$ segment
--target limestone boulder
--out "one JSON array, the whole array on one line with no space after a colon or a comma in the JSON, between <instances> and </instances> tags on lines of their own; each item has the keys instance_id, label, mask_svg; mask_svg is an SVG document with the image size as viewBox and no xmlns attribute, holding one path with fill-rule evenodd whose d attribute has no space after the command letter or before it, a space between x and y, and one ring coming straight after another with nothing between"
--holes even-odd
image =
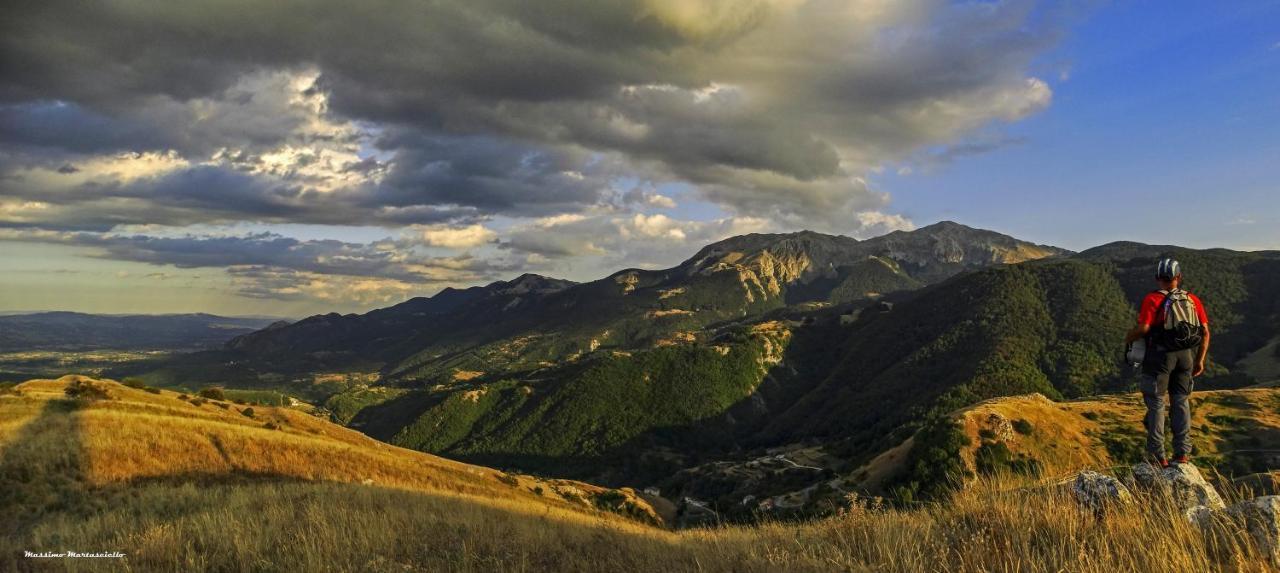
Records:
<instances>
[{"instance_id":1,"label":"limestone boulder","mask_svg":"<svg viewBox=\"0 0 1280 573\"><path fill-rule=\"evenodd\" d=\"M1197 467L1191 464L1176 464L1164 469L1162 473L1162 478L1168 485L1170 494L1180 510L1186 512L1198 506L1204 506L1212 510L1218 510L1226 507L1225 503L1216 490L1203 476Z\"/></svg>"},{"instance_id":2,"label":"limestone boulder","mask_svg":"<svg viewBox=\"0 0 1280 573\"><path fill-rule=\"evenodd\" d=\"M1236 504L1226 509L1225 513L1235 519L1243 522L1247 530L1264 554L1268 556L1274 566L1280 567L1280 496L1273 495L1256 498Z\"/></svg>"},{"instance_id":3,"label":"limestone boulder","mask_svg":"<svg viewBox=\"0 0 1280 573\"><path fill-rule=\"evenodd\" d=\"M1132 467L1132 483L1137 490L1172 500L1176 508L1190 519L1197 509L1202 507L1211 510L1219 510L1224 508L1225 504L1213 485L1207 481L1197 467L1191 464L1176 464L1163 469L1147 463L1141 463Z\"/></svg>"},{"instance_id":4,"label":"limestone boulder","mask_svg":"<svg viewBox=\"0 0 1280 573\"><path fill-rule=\"evenodd\" d=\"M1127 504L1133 502L1133 497L1128 488L1115 477L1088 470L1079 473L1071 481L1071 490L1080 505L1097 513L1105 512L1107 508L1120 504Z\"/></svg>"}]
</instances>

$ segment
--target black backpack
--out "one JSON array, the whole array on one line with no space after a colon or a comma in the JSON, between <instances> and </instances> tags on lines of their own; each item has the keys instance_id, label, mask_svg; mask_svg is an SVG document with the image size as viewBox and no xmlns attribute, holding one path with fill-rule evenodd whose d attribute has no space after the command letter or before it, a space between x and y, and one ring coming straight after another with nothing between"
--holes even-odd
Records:
<instances>
[{"instance_id":1,"label":"black backpack","mask_svg":"<svg viewBox=\"0 0 1280 573\"><path fill-rule=\"evenodd\" d=\"M1186 291L1176 288L1169 291L1157 291L1165 296L1156 316L1164 318L1152 326L1151 337L1153 342L1167 351L1178 351L1198 347L1203 341L1204 326L1200 321L1195 302Z\"/></svg>"}]
</instances>

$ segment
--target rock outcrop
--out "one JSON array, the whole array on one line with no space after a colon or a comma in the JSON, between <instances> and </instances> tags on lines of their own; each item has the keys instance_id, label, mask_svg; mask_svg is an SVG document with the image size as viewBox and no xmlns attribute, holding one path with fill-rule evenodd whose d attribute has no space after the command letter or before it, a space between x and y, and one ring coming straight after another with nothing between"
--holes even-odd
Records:
<instances>
[{"instance_id":1,"label":"rock outcrop","mask_svg":"<svg viewBox=\"0 0 1280 573\"><path fill-rule=\"evenodd\" d=\"M1180 509L1189 510L1197 506L1204 506L1212 510L1217 510L1225 508L1225 504L1214 487L1207 482L1196 466L1184 463L1171 466L1163 470L1162 476L1169 484L1172 496Z\"/></svg>"},{"instance_id":2,"label":"rock outcrop","mask_svg":"<svg viewBox=\"0 0 1280 573\"><path fill-rule=\"evenodd\" d=\"M1280 567L1280 496L1272 495L1259 497L1254 499L1238 503L1226 509L1224 513L1232 518L1243 522L1247 530L1264 555L1268 556L1274 566Z\"/></svg>"},{"instance_id":3,"label":"rock outcrop","mask_svg":"<svg viewBox=\"0 0 1280 573\"><path fill-rule=\"evenodd\" d=\"M1226 505L1214 487L1207 482L1197 467L1191 464L1176 464L1162 469L1146 463L1141 463L1132 467L1132 481L1137 489L1153 494L1159 499L1168 499L1192 523L1202 523L1213 511L1222 510Z\"/></svg>"},{"instance_id":4,"label":"rock outcrop","mask_svg":"<svg viewBox=\"0 0 1280 573\"><path fill-rule=\"evenodd\" d=\"M1180 464L1161 469L1145 463L1134 466L1132 482L1136 488L1155 495L1157 499L1170 499L1188 520L1207 531L1223 518L1243 524L1263 554L1268 556L1274 566L1280 566L1280 495L1267 495L1240 502L1228 507L1213 486L1206 481L1198 469L1190 464Z\"/></svg>"},{"instance_id":5,"label":"rock outcrop","mask_svg":"<svg viewBox=\"0 0 1280 573\"><path fill-rule=\"evenodd\" d=\"M1131 503L1133 499L1132 495L1126 486L1115 477L1093 471L1086 470L1079 473L1071 482L1071 489L1077 500L1082 506L1100 514L1104 513L1106 509L1114 505Z\"/></svg>"},{"instance_id":6,"label":"rock outcrop","mask_svg":"<svg viewBox=\"0 0 1280 573\"><path fill-rule=\"evenodd\" d=\"M1000 442L1008 442L1013 440L1015 432L1009 419L997 412L991 412L983 421L982 429L990 433L994 440Z\"/></svg>"}]
</instances>

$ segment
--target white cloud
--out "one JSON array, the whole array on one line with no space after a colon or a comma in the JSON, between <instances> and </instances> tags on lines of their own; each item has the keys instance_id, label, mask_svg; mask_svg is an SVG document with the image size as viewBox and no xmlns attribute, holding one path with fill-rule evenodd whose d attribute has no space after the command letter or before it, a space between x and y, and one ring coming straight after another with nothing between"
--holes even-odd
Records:
<instances>
[{"instance_id":1,"label":"white cloud","mask_svg":"<svg viewBox=\"0 0 1280 573\"><path fill-rule=\"evenodd\" d=\"M768 219L746 216L726 217L705 221L679 219L664 214L620 213L610 209L599 209L588 213L556 218L553 222L542 220L514 226L499 245L502 249L536 256L539 264L557 260L559 267L598 268L602 274L627 266L634 266L641 261L647 261L649 266L673 265L688 257L705 244L739 234L779 230Z\"/></svg>"},{"instance_id":2,"label":"white cloud","mask_svg":"<svg viewBox=\"0 0 1280 573\"><path fill-rule=\"evenodd\" d=\"M667 196L659 194L651 194L646 196L645 200L646 204L652 207L672 209L677 207L677 203L671 198Z\"/></svg>"},{"instance_id":3,"label":"white cloud","mask_svg":"<svg viewBox=\"0 0 1280 573\"><path fill-rule=\"evenodd\" d=\"M307 300L330 306L335 305L366 307L392 304L423 293L422 285L397 279L324 274L288 269L249 267L236 266L228 269L233 288L243 297L284 301L297 300ZM439 286L450 286L448 282Z\"/></svg>"},{"instance_id":4,"label":"white cloud","mask_svg":"<svg viewBox=\"0 0 1280 573\"><path fill-rule=\"evenodd\" d=\"M878 236L897 230L909 231L917 228L910 220L900 215L894 214L888 214L876 211L866 211L855 214L861 229L855 234L863 238Z\"/></svg>"},{"instance_id":5,"label":"white cloud","mask_svg":"<svg viewBox=\"0 0 1280 573\"><path fill-rule=\"evenodd\" d=\"M628 219L622 219L614 220L618 227L620 237L625 240L638 236L645 238L655 238L679 241L684 241L687 237L685 231L681 228L686 222L677 221L663 214L646 215L638 213Z\"/></svg>"},{"instance_id":6,"label":"white cloud","mask_svg":"<svg viewBox=\"0 0 1280 573\"><path fill-rule=\"evenodd\" d=\"M497 234L479 223L465 226L457 227L446 225L420 226L411 228L423 244L430 246L459 249L475 247L495 242L497 238Z\"/></svg>"},{"instance_id":7,"label":"white cloud","mask_svg":"<svg viewBox=\"0 0 1280 573\"><path fill-rule=\"evenodd\" d=\"M587 216L580 213L571 213L538 218L533 221L534 226L542 228L549 228L559 226L567 225L585 220Z\"/></svg>"}]
</instances>

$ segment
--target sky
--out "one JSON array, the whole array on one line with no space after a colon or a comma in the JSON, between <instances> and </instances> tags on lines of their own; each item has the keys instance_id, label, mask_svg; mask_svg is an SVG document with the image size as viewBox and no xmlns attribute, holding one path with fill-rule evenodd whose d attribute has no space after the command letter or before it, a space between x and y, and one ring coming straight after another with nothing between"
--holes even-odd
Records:
<instances>
[{"instance_id":1,"label":"sky","mask_svg":"<svg viewBox=\"0 0 1280 573\"><path fill-rule=\"evenodd\" d=\"M622 268L662 268L676 264L710 242L741 233L813 230L864 238L950 220L1076 251L1119 239L1207 248L1280 250L1280 2L963 2L928 0L440 0L424 3L319 0L72 3L53 1L15 3L0 24L0 311L61 310L108 313L202 312L297 317L323 312L357 312L440 291L533 273L587 281Z\"/></svg>"}]
</instances>

